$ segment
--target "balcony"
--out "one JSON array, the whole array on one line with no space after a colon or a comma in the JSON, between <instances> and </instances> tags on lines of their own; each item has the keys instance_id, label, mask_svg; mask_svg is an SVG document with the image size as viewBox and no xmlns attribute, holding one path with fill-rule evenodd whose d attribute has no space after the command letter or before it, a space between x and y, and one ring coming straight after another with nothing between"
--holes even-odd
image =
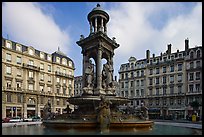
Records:
<instances>
[{"instance_id":1,"label":"balcony","mask_svg":"<svg viewBox=\"0 0 204 137\"><path fill-rule=\"evenodd\" d=\"M23 68L35 70L33 71L40 71L40 67L38 67L36 66L23 63Z\"/></svg>"},{"instance_id":2,"label":"balcony","mask_svg":"<svg viewBox=\"0 0 204 137\"><path fill-rule=\"evenodd\" d=\"M67 74L57 71L55 71L55 75L65 77L67 78L74 79L74 76L72 75Z\"/></svg>"}]
</instances>

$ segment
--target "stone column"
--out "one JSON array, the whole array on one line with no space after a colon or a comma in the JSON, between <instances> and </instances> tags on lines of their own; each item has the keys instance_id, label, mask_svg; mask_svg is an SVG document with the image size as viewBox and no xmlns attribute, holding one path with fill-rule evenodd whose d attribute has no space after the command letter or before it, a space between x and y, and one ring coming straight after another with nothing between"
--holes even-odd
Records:
<instances>
[{"instance_id":1,"label":"stone column","mask_svg":"<svg viewBox=\"0 0 204 137\"><path fill-rule=\"evenodd\" d=\"M27 118L27 104L25 103L23 103L23 117L26 118Z\"/></svg>"},{"instance_id":2,"label":"stone column","mask_svg":"<svg viewBox=\"0 0 204 137\"><path fill-rule=\"evenodd\" d=\"M86 64L87 60L87 55L86 57L85 53L83 53L83 71L82 69L83 73L82 71L83 75L82 73L83 77L82 80L83 78L82 84L82 88L85 87L85 71L87 63Z\"/></svg>"},{"instance_id":3,"label":"stone column","mask_svg":"<svg viewBox=\"0 0 204 137\"><path fill-rule=\"evenodd\" d=\"M104 32L103 22L103 18L101 16L101 31Z\"/></svg>"},{"instance_id":4,"label":"stone column","mask_svg":"<svg viewBox=\"0 0 204 137\"><path fill-rule=\"evenodd\" d=\"M102 51L101 47L98 48L97 61L97 69L96 67L97 77L96 75L97 79L97 89L101 89L101 82L102 84L101 77L101 63Z\"/></svg>"},{"instance_id":5,"label":"stone column","mask_svg":"<svg viewBox=\"0 0 204 137\"><path fill-rule=\"evenodd\" d=\"M105 34L107 34L107 27L105 23L104 30Z\"/></svg>"},{"instance_id":6,"label":"stone column","mask_svg":"<svg viewBox=\"0 0 204 137\"><path fill-rule=\"evenodd\" d=\"M97 17L95 17L95 25L94 32L97 32Z\"/></svg>"},{"instance_id":7,"label":"stone column","mask_svg":"<svg viewBox=\"0 0 204 137\"><path fill-rule=\"evenodd\" d=\"M89 22L90 26L90 33L94 32L93 31L92 26L92 22L91 21Z\"/></svg>"}]
</instances>

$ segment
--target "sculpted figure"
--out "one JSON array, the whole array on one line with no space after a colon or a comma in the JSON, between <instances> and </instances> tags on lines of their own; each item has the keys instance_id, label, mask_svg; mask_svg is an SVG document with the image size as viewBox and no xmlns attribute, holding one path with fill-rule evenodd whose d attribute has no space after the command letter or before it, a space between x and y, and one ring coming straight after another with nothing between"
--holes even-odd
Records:
<instances>
[{"instance_id":1,"label":"sculpted figure","mask_svg":"<svg viewBox=\"0 0 204 137\"><path fill-rule=\"evenodd\" d=\"M149 119L148 112L148 108L143 104L145 103L141 103L141 110L143 113L143 117L146 121L147 120Z\"/></svg>"},{"instance_id":2,"label":"sculpted figure","mask_svg":"<svg viewBox=\"0 0 204 137\"><path fill-rule=\"evenodd\" d=\"M90 59L88 66L87 64L87 67L85 71L86 83L87 81L86 87L91 87L92 83L93 83L94 73L94 67Z\"/></svg>"},{"instance_id":3,"label":"sculpted figure","mask_svg":"<svg viewBox=\"0 0 204 137\"><path fill-rule=\"evenodd\" d=\"M113 69L112 65L108 62L107 63L103 65L102 77L104 80L105 85L108 87L112 87L113 77Z\"/></svg>"}]
</instances>

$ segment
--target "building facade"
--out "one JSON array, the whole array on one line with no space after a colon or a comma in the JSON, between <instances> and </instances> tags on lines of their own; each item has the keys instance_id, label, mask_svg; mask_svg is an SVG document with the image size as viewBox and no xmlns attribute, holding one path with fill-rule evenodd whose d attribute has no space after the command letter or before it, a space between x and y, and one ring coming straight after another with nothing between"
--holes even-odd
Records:
<instances>
[{"instance_id":1,"label":"building facade","mask_svg":"<svg viewBox=\"0 0 204 137\"><path fill-rule=\"evenodd\" d=\"M83 92L82 85L83 81L83 77L81 76L77 76L75 77L74 78L74 96L81 96Z\"/></svg>"},{"instance_id":2,"label":"building facade","mask_svg":"<svg viewBox=\"0 0 204 137\"><path fill-rule=\"evenodd\" d=\"M2 38L2 118L9 117L14 117L18 116L26 118L37 115L38 116L42 116L43 106L50 100L52 108L52 112L58 113L62 113L67 106L67 97L74 95L74 64L72 60L59 50L51 54L46 53L38 50L30 46L26 46L22 44L6 39Z\"/></svg>"},{"instance_id":3,"label":"building facade","mask_svg":"<svg viewBox=\"0 0 204 137\"><path fill-rule=\"evenodd\" d=\"M174 53L171 52L171 44L167 44L167 51L156 57L154 53L151 58L149 49L146 52L146 58L137 61L135 57L130 57L127 63L121 65L119 72L120 96L127 97L132 100L129 106L136 108L141 105L141 101L145 103L149 109L149 114L150 118L167 118L184 119L187 115L191 115L193 108L189 104L193 101L198 101L201 105L202 103L202 46L198 46L194 48L189 48L189 41L187 38L185 41L185 51L178 51ZM202 105L199 109L199 115L202 116Z\"/></svg>"}]
</instances>

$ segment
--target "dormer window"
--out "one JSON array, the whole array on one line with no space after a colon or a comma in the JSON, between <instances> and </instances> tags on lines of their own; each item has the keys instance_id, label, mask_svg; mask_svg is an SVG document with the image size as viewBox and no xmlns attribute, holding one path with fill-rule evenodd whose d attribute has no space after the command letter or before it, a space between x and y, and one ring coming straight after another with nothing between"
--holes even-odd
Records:
<instances>
[{"instance_id":1,"label":"dormer window","mask_svg":"<svg viewBox=\"0 0 204 137\"><path fill-rule=\"evenodd\" d=\"M193 59L194 55L193 51L191 52L190 53L190 59Z\"/></svg>"},{"instance_id":2,"label":"dormer window","mask_svg":"<svg viewBox=\"0 0 204 137\"><path fill-rule=\"evenodd\" d=\"M56 57L56 62L59 63L60 63L60 58L58 57Z\"/></svg>"},{"instance_id":3,"label":"dormer window","mask_svg":"<svg viewBox=\"0 0 204 137\"><path fill-rule=\"evenodd\" d=\"M50 61L51 61L51 55L47 55L47 60Z\"/></svg>"},{"instance_id":4,"label":"dormer window","mask_svg":"<svg viewBox=\"0 0 204 137\"><path fill-rule=\"evenodd\" d=\"M44 59L42 58L44 58L44 53L40 52L40 58Z\"/></svg>"},{"instance_id":5,"label":"dormer window","mask_svg":"<svg viewBox=\"0 0 204 137\"><path fill-rule=\"evenodd\" d=\"M31 49L29 49L29 54L32 55L33 55L33 50Z\"/></svg>"},{"instance_id":6,"label":"dormer window","mask_svg":"<svg viewBox=\"0 0 204 137\"><path fill-rule=\"evenodd\" d=\"M67 61L64 57L62 60L62 64L65 65L67 65Z\"/></svg>"},{"instance_id":7,"label":"dormer window","mask_svg":"<svg viewBox=\"0 0 204 137\"><path fill-rule=\"evenodd\" d=\"M72 67L72 63L73 62L69 61L69 67Z\"/></svg>"},{"instance_id":8,"label":"dormer window","mask_svg":"<svg viewBox=\"0 0 204 137\"><path fill-rule=\"evenodd\" d=\"M7 40L6 46L7 48L11 48L11 42L8 42Z\"/></svg>"},{"instance_id":9,"label":"dormer window","mask_svg":"<svg viewBox=\"0 0 204 137\"><path fill-rule=\"evenodd\" d=\"M16 47L17 52L18 51L22 51L22 49L21 45L17 44Z\"/></svg>"},{"instance_id":10,"label":"dormer window","mask_svg":"<svg viewBox=\"0 0 204 137\"><path fill-rule=\"evenodd\" d=\"M197 53L197 58L198 58L202 57L200 55L200 50L198 50Z\"/></svg>"}]
</instances>

